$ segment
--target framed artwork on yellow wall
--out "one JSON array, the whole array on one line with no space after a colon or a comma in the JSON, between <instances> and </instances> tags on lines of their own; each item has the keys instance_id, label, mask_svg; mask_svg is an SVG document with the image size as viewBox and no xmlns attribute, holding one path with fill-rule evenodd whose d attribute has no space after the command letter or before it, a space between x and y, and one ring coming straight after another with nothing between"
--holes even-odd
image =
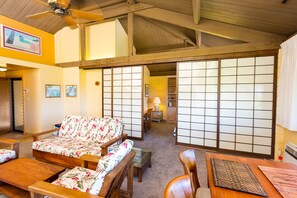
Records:
<instances>
[{"instance_id":1,"label":"framed artwork on yellow wall","mask_svg":"<svg viewBox=\"0 0 297 198\"><path fill-rule=\"evenodd\" d=\"M9 27L5 25L1 25L1 47L9 49L33 54L37 55L41 55L41 38L25 32Z\"/></svg>"}]
</instances>

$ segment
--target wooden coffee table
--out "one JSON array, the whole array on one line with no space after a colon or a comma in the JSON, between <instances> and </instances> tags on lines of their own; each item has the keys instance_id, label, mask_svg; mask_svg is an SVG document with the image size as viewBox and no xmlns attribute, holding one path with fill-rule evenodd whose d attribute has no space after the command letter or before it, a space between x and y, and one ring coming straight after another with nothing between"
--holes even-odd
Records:
<instances>
[{"instance_id":1,"label":"wooden coffee table","mask_svg":"<svg viewBox=\"0 0 297 198\"><path fill-rule=\"evenodd\" d=\"M133 160L135 170L138 177L138 182L142 183L142 174L146 167L151 167L151 151L146 149L134 148L133 149L136 153L136 154Z\"/></svg>"},{"instance_id":2,"label":"wooden coffee table","mask_svg":"<svg viewBox=\"0 0 297 198\"><path fill-rule=\"evenodd\" d=\"M24 193L29 195L28 191L28 187L36 182L41 180L51 182L55 180L66 168L62 167L31 159L27 158L19 158L0 165L0 181L5 183L0 186L0 191L9 196L16 197L23 197L19 193ZM18 196L11 196L15 194Z\"/></svg>"}]
</instances>

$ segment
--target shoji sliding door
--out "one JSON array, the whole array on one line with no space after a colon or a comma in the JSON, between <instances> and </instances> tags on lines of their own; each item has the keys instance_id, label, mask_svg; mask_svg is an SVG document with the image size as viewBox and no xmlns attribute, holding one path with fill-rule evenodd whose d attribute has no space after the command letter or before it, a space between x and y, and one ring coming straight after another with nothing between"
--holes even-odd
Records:
<instances>
[{"instance_id":1,"label":"shoji sliding door","mask_svg":"<svg viewBox=\"0 0 297 198\"><path fill-rule=\"evenodd\" d=\"M108 116L115 117L123 119L125 126L124 132L130 137L142 138L142 90L143 66L136 66L134 67L123 67L108 69L104 69L103 76L104 83L103 88L104 92L103 97L104 102L103 107L104 116Z\"/></svg>"},{"instance_id":2,"label":"shoji sliding door","mask_svg":"<svg viewBox=\"0 0 297 198\"><path fill-rule=\"evenodd\" d=\"M272 154L273 119L273 109L274 65L274 56L267 57L257 57L233 59L226 59L221 61L221 83L220 106L220 137L219 148L223 149L268 155Z\"/></svg>"},{"instance_id":3,"label":"shoji sliding door","mask_svg":"<svg viewBox=\"0 0 297 198\"><path fill-rule=\"evenodd\" d=\"M267 56L265 57L252 57L246 58L224 59L216 61L206 61L184 62L178 64L178 121L177 142L183 144L188 144L238 152L245 152L265 155L269 157L273 155L275 107L274 102L275 95L274 90L275 85L274 56Z\"/></svg>"},{"instance_id":4,"label":"shoji sliding door","mask_svg":"<svg viewBox=\"0 0 297 198\"><path fill-rule=\"evenodd\" d=\"M210 147L217 147L217 115L218 81L218 61L201 61L199 62L187 62L178 64L178 131L177 142Z\"/></svg>"}]
</instances>

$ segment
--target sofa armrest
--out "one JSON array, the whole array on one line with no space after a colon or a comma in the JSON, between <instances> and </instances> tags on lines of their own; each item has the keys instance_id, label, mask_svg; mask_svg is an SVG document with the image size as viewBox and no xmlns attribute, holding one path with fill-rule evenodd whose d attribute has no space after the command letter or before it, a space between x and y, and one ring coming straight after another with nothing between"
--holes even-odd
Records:
<instances>
[{"instance_id":1,"label":"sofa armrest","mask_svg":"<svg viewBox=\"0 0 297 198\"><path fill-rule=\"evenodd\" d=\"M0 138L0 143L7 144L10 146L10 149L15 150L16 154L16 158L20 157L19 156L19 149L20 141L18 140L4 138Z\"/></svg>"},{"instance_id":2,"label":"sofa armrest","mask_svg":"<svg viewBox=\"0 0 297 198\"><path fill-rule=\"evenodd\" d=\"M93 155L87 154L85 154L81 156L80 159L82 161L82 165L81 166L85 168L89 168L88 167L89 162L97 164L99 160L99 159L102 157Z\"/></svg>"},{"instance_id":3,"label":"sofa armrest","mask_svg":"<svg viewBox=\"0 0 297 198\"><path fill-rule=\"evenodd\" d=\"M32 133L33 139L33 141L37 141L41 139L41 137L39 137L47 134L52 133L59 130L60 129L51 129L53 130L49 130L37 133L33 134Z\"/></svg>"},{"instance_id":4,"label":"sofa armrest","mask_svg":"<svg viewBox=\"0 0 297 198\"><path fill-rule=\"evenodd\" d=\"M107 151L108 147L117 142L121 140L123 141L127 139L127 134L122 134L122 135L115 138L101 145L101 155L103 156L107 154Z\"/></svg>"},{"instance_id":5,"label":"sofa armrest","mask_svg":"<svg viewBox=\"0 0 297 198\"><path fill-rule=\"evenodd\" d=\"M69 189L43 181L39 181L28 187L29 192L30 190L31 198L38 197L42 197L38 195L46 195L50 197L59 198L71 197L90 198L101 198L101 196L98 196L90 194L76 190Z\"/></svg>"}]
</instances>

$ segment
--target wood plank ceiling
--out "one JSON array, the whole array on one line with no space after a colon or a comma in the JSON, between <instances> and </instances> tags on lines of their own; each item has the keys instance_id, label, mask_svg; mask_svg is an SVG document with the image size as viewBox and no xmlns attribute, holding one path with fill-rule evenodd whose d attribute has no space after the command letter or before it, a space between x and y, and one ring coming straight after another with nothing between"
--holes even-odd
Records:
<instances>
[{"instance_id":1,"label":"wood plank ceiling","mask_svg":"<svg viewBox=\"0 0 297 198\"><path fill-rule=\"evenodd\" d=\"M159 12L170 11L181 16L190 16L195 23L204 28L209 23L214 21L226 28L228 24L238 28L246 28L272 34L288 37L297 32L297 1L291 0L251 0L247 1L243 0L159 0L78 0L72 0L71 5L78 9L91 12L103 12L105 19L121 17L120 21L126 31L128 32L127 18L122 18L129 12L135 12L133 24L134 28L134 45L138 54L142 54L169 51L185 48L199 48L230 45L248 42L245 38L240 41L240 35L233 38L230 35L222 36L222 31L220 26L217 27L218 33L206 30L201 33L196 29L190 28L186 25L182 24L166 23L166 20L159 20L158 14L152 15L152 17L147 14L136 13L144 3L160 10L153 10ZM25 15L46 11L50 8L34 0L0 0L0 14L29 25L53 34L66 26L60 16L52 14L40 19L28 19ZM197 2L200 6L200 9L192 8ZM193 14L201 17L200 24L197 17L193 19ZM132 5L137 5L131 9ZM252 37L255 32L251 32ZM177 17L176 20L181 20ZM46 0L41 1L47 2Z\"/></svg>"}]
</instances>

